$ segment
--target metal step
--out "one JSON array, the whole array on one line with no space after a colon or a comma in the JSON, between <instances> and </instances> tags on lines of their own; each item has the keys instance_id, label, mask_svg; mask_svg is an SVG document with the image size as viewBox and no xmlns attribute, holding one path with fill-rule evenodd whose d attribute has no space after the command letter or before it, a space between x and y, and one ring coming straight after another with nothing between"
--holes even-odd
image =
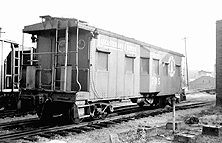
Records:
<instances>
[{"instance_id":1,"label":"metal step","mask_svg":"<svg viewBox=\"0 0 222 143\"><path fill-rule=\"evenodd\" d=\"M81 108L90 107L90 105L78 105L78 108Z\"/></svg>"},{"instance_id":2,"label":"metal step","mask_svg":"<svg viewBox=\"0 0 222 143\"><path fill-rule=\"evenodd\" d=\"M80 119L90 117L90 115L84 115L79 117Z\"/></svg>"}]
</instances>

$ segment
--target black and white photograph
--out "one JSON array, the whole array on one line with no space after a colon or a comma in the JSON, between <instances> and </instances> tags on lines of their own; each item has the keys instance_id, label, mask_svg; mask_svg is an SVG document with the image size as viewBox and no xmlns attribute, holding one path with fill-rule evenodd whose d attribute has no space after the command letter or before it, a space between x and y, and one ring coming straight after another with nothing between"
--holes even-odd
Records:
<instances>
[{"instance_id":1,"label":"black and white photograph","mask_svg":"<svg viewBox=\"0 0 222 143\"><path fill-rule=\"evenodd\" d=\"M1 0L0 5L0 142L5 143L222 143L222 6L222 1L218 0L104 0L65 0L61 1L45 0L32 1L24 0Z\"/></svg>"}]
</instances>

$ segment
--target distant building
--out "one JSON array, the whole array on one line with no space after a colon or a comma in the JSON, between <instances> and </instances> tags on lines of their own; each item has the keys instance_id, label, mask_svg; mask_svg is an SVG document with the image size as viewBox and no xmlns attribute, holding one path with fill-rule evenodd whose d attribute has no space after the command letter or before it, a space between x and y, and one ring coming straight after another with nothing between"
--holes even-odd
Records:
<instances>
[{"instance_id":1,"label":"distant building","mask_svg":"<svg viewBox=\"0 0 222 143\"><path fill-rule=\"evenodd\" d=\"M212 72L210 72L202 70L200 71L198 71L198 77L196 78L199 78L203 76L209 76L214 77L214 73Z\"/></svg>"},{"instance_id":2,"label":"distant building","mask_svg":"<svg viewBox=\"0 0 222 143\"><path fill-rule=\"evenodd\" d=\"M192 89L210 89L215 88L215 80L214 76L215 78L214 72L210 72L202 70L200 71L198 71L197 78L189 82L189 88Z\"/></svg>"},{"instance_id":3,"label":"distant building","mask_svg":"<svg viewBox=\"0 0 222 143\"><path fill-rule=\"evenodd\" d=\"M189 83L189 88L192 89L210 89L215 88L215 78L214 78L210 76L202 76L197 79L190 82Z\"/></svg>"}]
</instances>

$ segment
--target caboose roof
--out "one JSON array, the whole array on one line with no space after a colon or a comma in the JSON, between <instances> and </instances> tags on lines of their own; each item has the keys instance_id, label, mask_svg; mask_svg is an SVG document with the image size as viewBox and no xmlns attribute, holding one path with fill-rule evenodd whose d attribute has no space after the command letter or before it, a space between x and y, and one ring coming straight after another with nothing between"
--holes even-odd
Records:
<instances>
[{"instance_id":1,"label":"caboose roof","mask_svg":"<svg viewBox=\"0 0 222 143\"><path fill-rule=\"evenodd\" d=\"M36 34L41 31L46 30L50 30L58 28L61 29L65 29L67 26L67 21L69 27L76 27L78 22L78 27L92 32L93 31L96 29L101 34L102 34L113 37L130 42L137 44L148 50L152 49L160 51L166 52L182 57L184 57L184 55L170 50L159 47L143 42L136 40L133 38L131 38L118 34L105 30L88 25L88 23L84 21L73 18L69 18L53 17L52 17L48 15L44 16L40 16L40 19L41 17L43 21L41 23L37 23L32 25L25 26L23 30L24 33L35 34Z\"/></svg>"},{"instance_id":2,"label":"caboose roof","mask_svg":"<svg viewBox=\"0 0 222 143\"><path fill-rule=\"evenodd\" d=\"M35 34L41 31L46 30L50 30L58 28L59 29L64 29L67 27L67 23L69 27L76 27L78 22L78 27L79 25L81 29L81 26L87 26L88 23L84 21L73 18L64 18L56 17L52 17L48 15L45 16L40 16L41 19L42 17L42 22L31 25L25 26L23 30L24 33Z\"/></svg>"}]
</instances>

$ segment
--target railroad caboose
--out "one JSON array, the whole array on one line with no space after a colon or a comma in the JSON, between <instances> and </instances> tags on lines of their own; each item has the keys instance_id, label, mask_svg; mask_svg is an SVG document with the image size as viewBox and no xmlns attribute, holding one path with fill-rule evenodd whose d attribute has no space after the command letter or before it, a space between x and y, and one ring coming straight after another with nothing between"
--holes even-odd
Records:
<instances>
[{"instance_id":1,"label":"railroad caboose","mask_svg":"<svg viewBox=\"0 0 222 143\"><path fill-rule=\"evenodd\" d=\"M20 108L27 108L29 105L38 110L38 116L42 119L50 119L54 115L62 115L67 117L73 122L78 122L80 118L89 117L97 118L105 116L113 110L110 102L115 101L120 101L124 99L129 99L141 106L145 103L155 106L163 106L170 103L169 98L173 96L180 90L182 81L181 72L181 63L183 55L175 52L164 49L114 33L88 25L88 23L74 18L63 18L47 16L41 16L42 22L24 27L23 33L32 34L31 38L32 42L36 43L36 53L32 53L30 65L26 65L23 69L21 89Z\"/></svg>"}]
</instances>

